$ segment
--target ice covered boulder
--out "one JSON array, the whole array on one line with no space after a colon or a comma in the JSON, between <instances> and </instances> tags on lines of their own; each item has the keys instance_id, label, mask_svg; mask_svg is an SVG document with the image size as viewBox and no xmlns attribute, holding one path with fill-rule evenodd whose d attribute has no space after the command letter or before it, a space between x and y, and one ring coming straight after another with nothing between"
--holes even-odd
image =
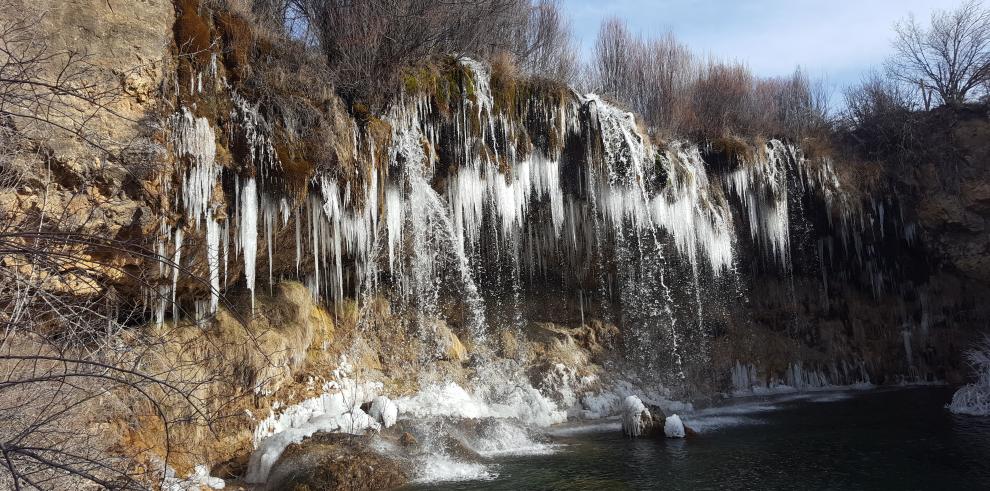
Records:
<instances>
[{"instance_id":1,"label":"ice covered boulder","mask_svg":"<svg viewBox=\"0 0 990 491\"><path fill-rule=\"evenodd\" d=\"M668 438L684 438L686 434L685 426L677 414L674 414L666 418L664 425L664 435Z\"/></svg>"},{"instance_id":2,"label":"ice covered boulder","mask_svg":"<svg viewBox=\"0 0 990 491\"><path fill-rule=\"evenodd\" d=\"M372 402L369 415L374 419L382 424L383 427L388 428L394 425L397 419L398 411L397 405L388 397L379 395Z\"/></svg>"},{"instance_id":3,"label":"ice covered boulder","mask_svg":"<svg viewBox=\"0 0 990 491\"><path fill-rule=\"evenodd\" d=\"M659 408L655 406L648 406L642 402L640 398L634 395L630 395L624 399L622 409L622 428L625 435L633 437L658 435L661 430L664 419L663 411Z\"/></svg>"}]
</instances>

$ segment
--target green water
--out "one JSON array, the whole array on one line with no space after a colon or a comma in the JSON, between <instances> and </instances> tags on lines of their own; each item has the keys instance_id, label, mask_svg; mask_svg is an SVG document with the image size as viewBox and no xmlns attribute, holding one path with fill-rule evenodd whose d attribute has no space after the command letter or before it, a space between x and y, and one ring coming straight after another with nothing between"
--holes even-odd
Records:
<instances>
[{"instance_id":1,"label":"green water","mask_svg":"<svg viewBox=\"0 0 990 491\"><path fill-rule=\"evenodd\" d=\"M690 440L631 440L623 437L614 423L599 423L597 427L560 429L553 440L565 445L552 455L504 457L492 460L490 467L498 476L495 480L436 483L414 489L472 490L477 489L509 490L706 489L990 489L990 418L954 416L943 408L953 392L946 387L840 393L827 393L739 400L728 406L696 413L693 418L702 435ZM692 415L684 418L691 425Z\"/></svg>"}]
</instances>

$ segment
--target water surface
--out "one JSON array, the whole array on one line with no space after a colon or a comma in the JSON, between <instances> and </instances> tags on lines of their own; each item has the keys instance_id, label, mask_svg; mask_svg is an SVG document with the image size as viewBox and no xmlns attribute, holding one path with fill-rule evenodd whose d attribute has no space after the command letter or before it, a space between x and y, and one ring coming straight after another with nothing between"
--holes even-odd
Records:
<instances>
[{"instance_id":1,"label":"water surface","mask_svg":"<svg viewBox=\"0 0 990 491\"><path fill-rule=\"evenodd\" d=\"M481 489L504 490L537 489L559 490L659 489L990 489L990 419L952 415L944 407L953 392L946 387L837 393L820 393L739 400L725 407L699 411L692 418L703 433L691 440L624 439L614 423L599 423L593 427L569 427L554 429L554 440L566 445L556 454L493 458L491 468L498 477L492 480L439 483L412 488L454 490Z\"/></svg>"}]
</instances>

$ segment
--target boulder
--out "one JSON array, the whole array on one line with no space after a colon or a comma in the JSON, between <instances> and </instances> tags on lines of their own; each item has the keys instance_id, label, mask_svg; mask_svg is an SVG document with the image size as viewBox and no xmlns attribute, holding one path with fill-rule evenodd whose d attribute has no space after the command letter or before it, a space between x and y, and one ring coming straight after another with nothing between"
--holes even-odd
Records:
<instances>
[{"instance_id":1,"label":"boulder","mask_svg":"<svg viewBox=\"0 0 990 491\"><path fill-rule=\"evenodd\" d=\"M665 421L665 416L662 410L656 406L648 406L641 401L637 396L631 395L623 401L622 416L622 428L625 435L632 437L637 437L644 436L648 437L662 435Z\"/></svg>"}]
</instances>

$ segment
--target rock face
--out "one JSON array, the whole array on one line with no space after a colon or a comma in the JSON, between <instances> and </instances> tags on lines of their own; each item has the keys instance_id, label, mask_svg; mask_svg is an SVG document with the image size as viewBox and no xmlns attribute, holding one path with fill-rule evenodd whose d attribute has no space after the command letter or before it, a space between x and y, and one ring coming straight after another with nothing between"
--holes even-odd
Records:
<instances>
[{"instance_id":1,"label":"rock face","mask_svg":"<svg viewBox=\"0 0 990 491\"><path fill-rule=\"evenodd\" d=\"M966 276L990 285L990 142L990 122L985 114L964 114L948 136L955 144L957 155L946 155L943 159L926 161L916 170L917 178L912 184L917 191L917 216L924 233L926 243L950 264Z\"/></svg>"},{"instance_id":2,"label":"rock face","mask_svg":"<svg viewBox=\"0 0 990 491\"><path fill-rule=\"evenodd\" d=\"M168 49L173 42L172 29L176 8L171 0L6 0L4 4L12 7L2 14L5 18L21 16L28 19L40 19L37 32L50 46L50 51L61 56L71 52L84 59L86 83L94 84L93 93L112 93L103 109L89 113L96 117L86 122L85 136L101 148L90 145L77 136L61 132L50 133L45 141L52 149L54 159L80 178L119 183L132 169L125 169L126 162L108 162L103 158L105 149L124 156L145 157L150 147L155 145L150 138L153 131L159 87L167 75ZM78 113L66 112L58 122L69 129L76 126ZM52 71L61 67L57 63L46 67Z\"/></svg>"},{"instance_id":3,"label":"rock face","mask_svg":"<svg viewBox=\"0 0 990 491\"><path fill-rule=\"evenodd\" d=\"M159 172L172 170L159 129L160 87L169 74L174 6L171 0L37 0L5 0L0 3L0 19L6 28L20 22L29 27L25 35L33 41L28 45L10 44L10 50L28 49L43 62L29 68L28 78L42 84L59 83L82 89L90 96L40 96L39 106L26 108L29 118L13 109L10 122L35 150L16 153L10 165L4 164L0 177L3 182L12 179L19 185L15 189L0 185L0 219L8 230L43 223L64 232L80 233L117 241L141 244L157 230L158 222L154 209L156 184L151 179ZM71 250L63 270L83 270L98 281L127 285L130 281L125 271L142 262L127 254L101 255ZM84 294L92 292L71 283L64 290ZM12 150L5 142L4 157Z\"/></svg>"}]
</instances>

